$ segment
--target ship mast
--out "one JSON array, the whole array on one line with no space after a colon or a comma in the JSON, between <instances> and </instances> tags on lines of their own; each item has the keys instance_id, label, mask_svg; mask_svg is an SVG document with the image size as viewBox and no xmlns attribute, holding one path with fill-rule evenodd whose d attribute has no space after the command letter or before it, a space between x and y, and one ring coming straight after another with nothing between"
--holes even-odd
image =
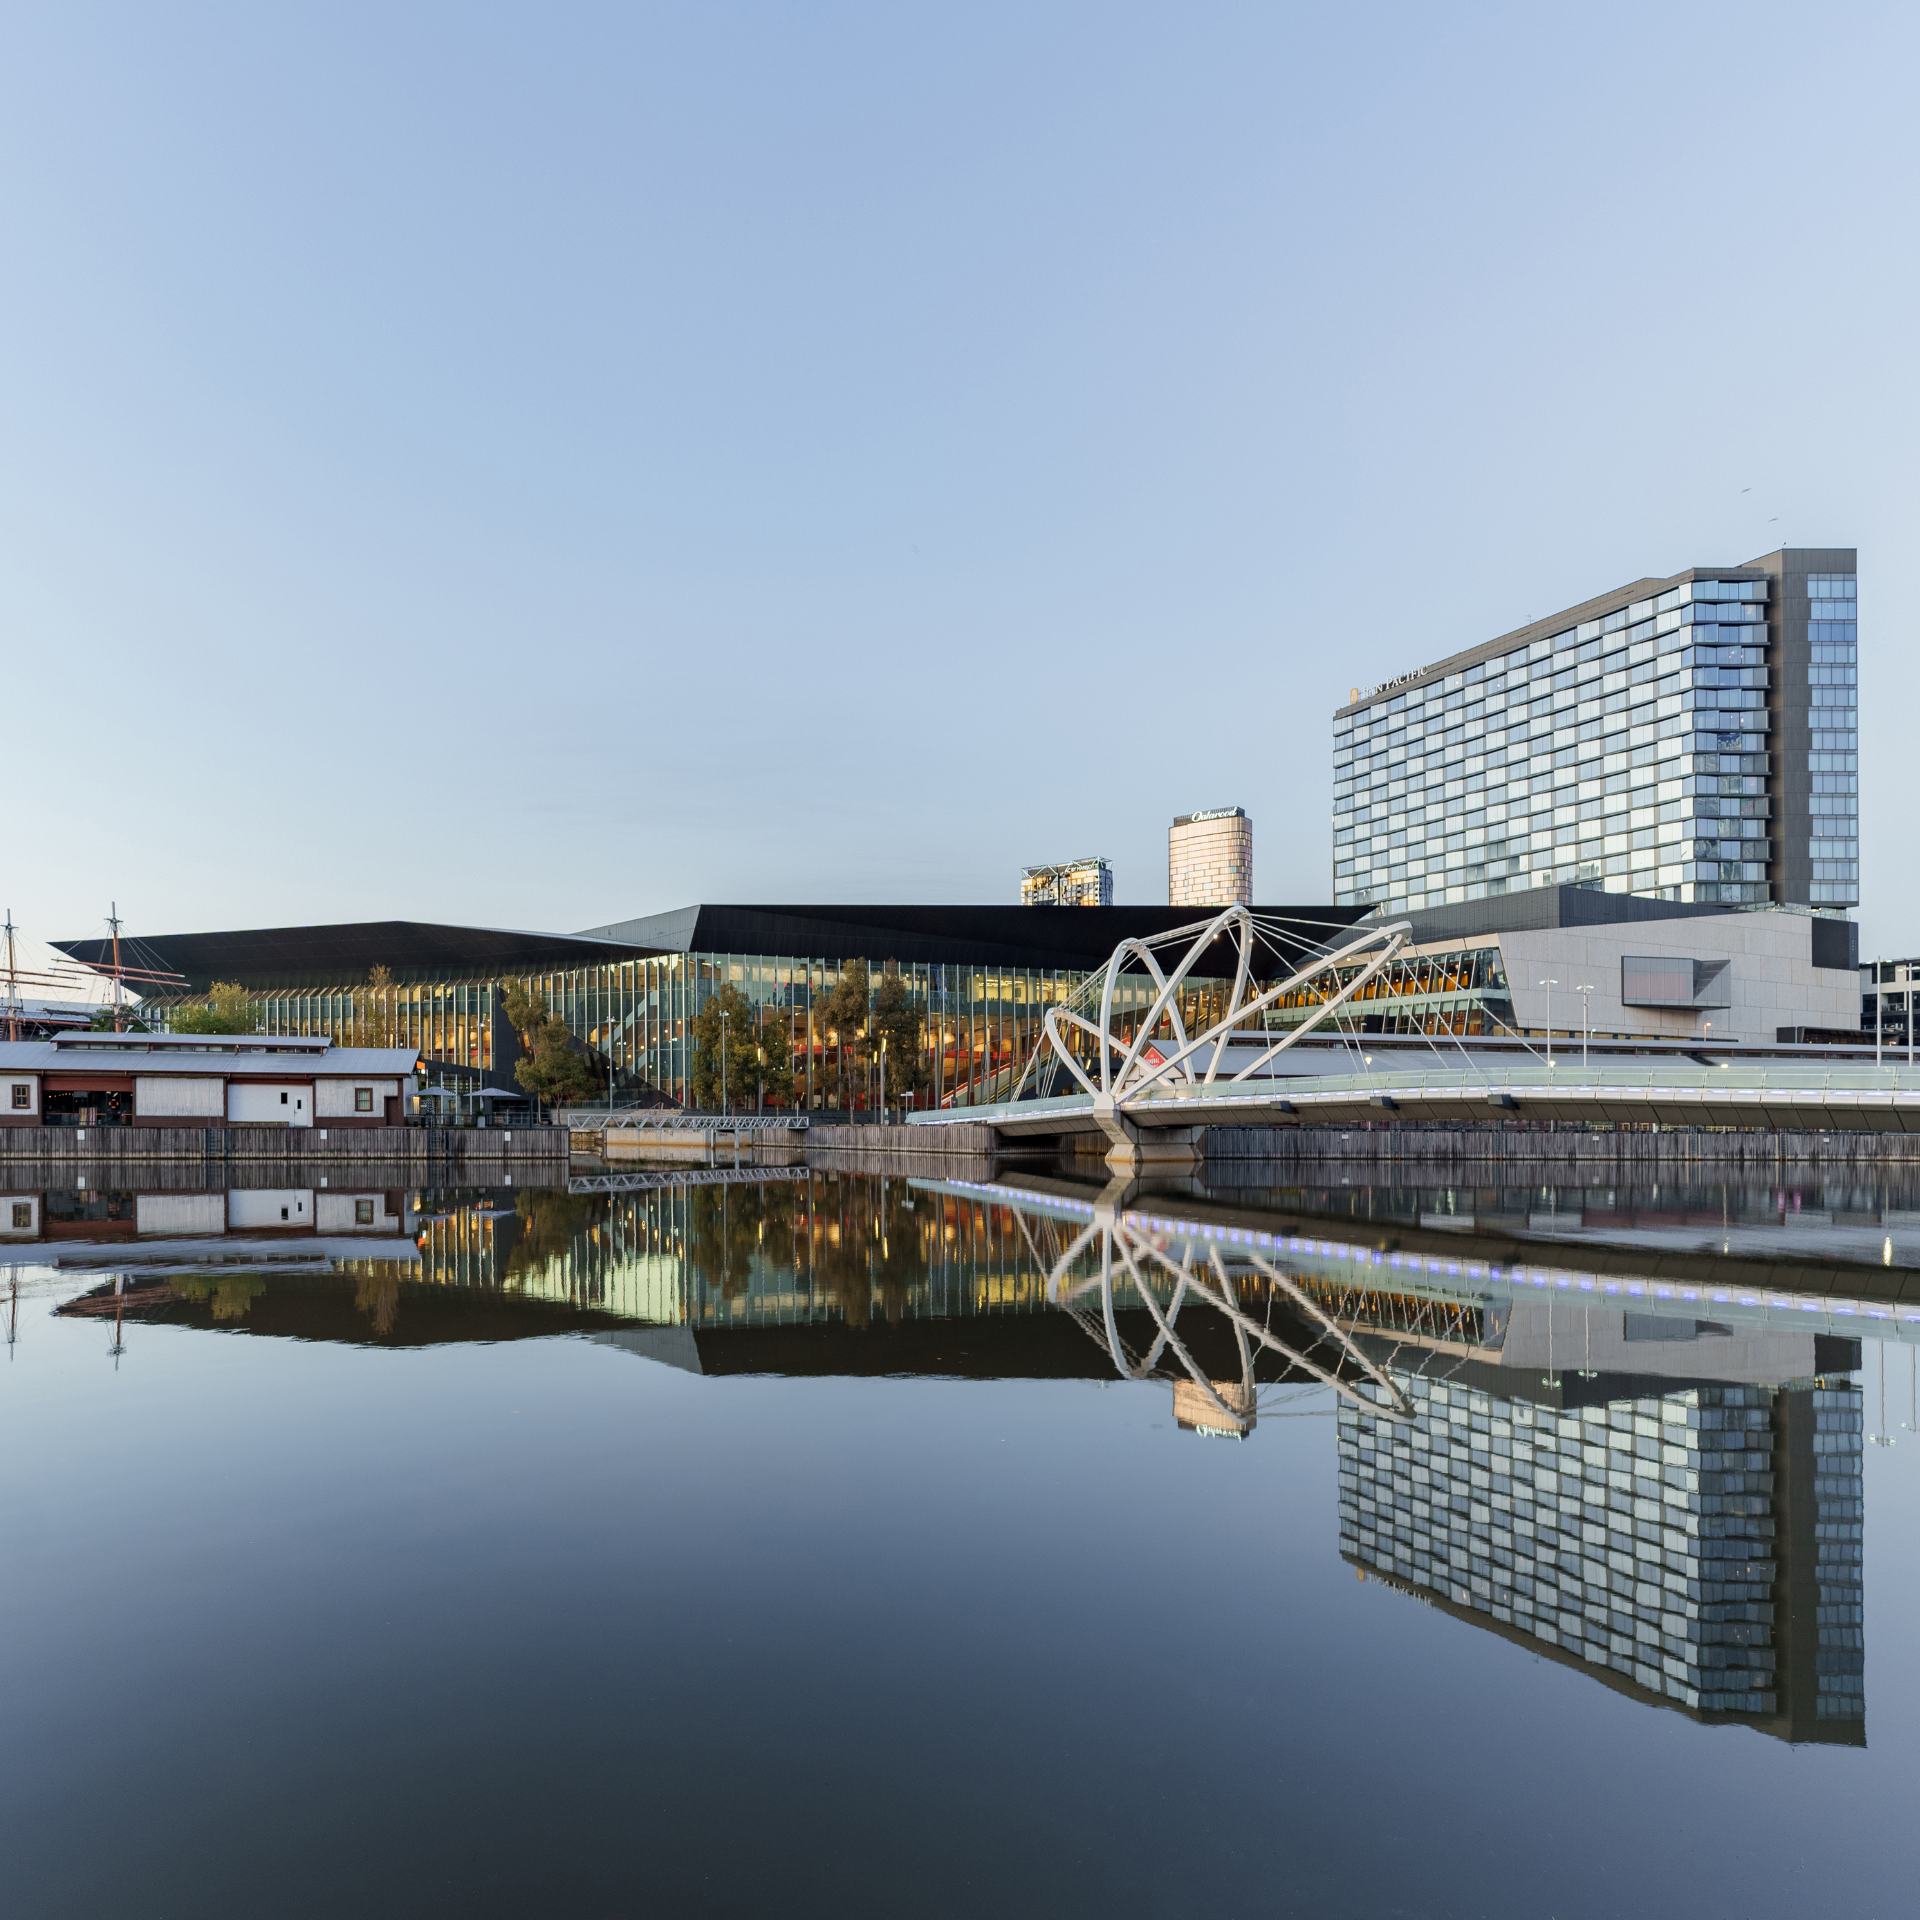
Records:
<instances>
[{"instance_id":1,"label":"ship mast","mask_svg":"<svg viewBox=\"0 0 1920 1920\"><path fill-rule=\"evenodd\" d=\"M9 906L5 911L4 927L8 992L7 1004L9 1041L17 1042L19 1038L19 1013L20 1005L18 991L15 946L15 928Z\"/></svg>"},{"instance_id":2,"label":"ship mast","mask_svg":"<svg viewBox=\"0 0 1920 1920\"><path fill-rule=\"evenodd\" d=\"M124 1031L124 990L119 938L121 925L116 902L110 902L109 926L112 940L113 1020L115 1032Z\"/></svg>"}]
</instances>

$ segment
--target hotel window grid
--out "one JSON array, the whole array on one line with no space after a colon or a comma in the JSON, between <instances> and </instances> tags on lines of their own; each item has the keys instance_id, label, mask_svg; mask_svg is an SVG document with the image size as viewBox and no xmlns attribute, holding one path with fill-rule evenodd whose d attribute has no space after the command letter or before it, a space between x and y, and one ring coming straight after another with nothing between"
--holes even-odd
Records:
<instances>
[{"instance_id":1,"label":"hotel window grid","mask_svg":"<svg viewBox=\"0 0 1920 1920\"><path fill-rule=\"evenodd\" d=\"M1401 911L1554 883L1585 883L1679 900L1758 905L1769 900L1769 580L1700 578L1335 717L1334 884L1339 902L1377 901ZM1854 751L1821 748L1814 775L1856 777Z\"/></svg>"},{"instance_id":2,"label":"hotel window grid","mask_svg":"<svg viewBox=\"0 0 1920 1920\"><path fill-rule=\"evenodd\" d=\"M1807 576L1810 722L1808 764L1812 823L1808 851L1811 864L1811 905L1840 907L1855 905L1859 897L1858 847L1857 580L1853 575L1811 574Z\"/></svg>"}]
</instances>

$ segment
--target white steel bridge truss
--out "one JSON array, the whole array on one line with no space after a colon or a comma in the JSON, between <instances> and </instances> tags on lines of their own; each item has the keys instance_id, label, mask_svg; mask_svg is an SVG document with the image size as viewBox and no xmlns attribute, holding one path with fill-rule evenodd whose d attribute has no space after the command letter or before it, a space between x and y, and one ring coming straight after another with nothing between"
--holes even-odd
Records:
<instances>
[{"instance_id":1,"label":"white steel bridge truss","mask_svg":"<svg viewBox=\"0 0 1920 1920\"><path fill-rule=\"evenodd\" d=\"M1071 1003L1047 1010L1041 1041L1013 1093L1016 1101L1039 1064L1062 1065L1097 1107L1119 1111L1149 1095L1176 1097L1202 1087L1243 1083L1262 1075L1282 1053L1322 1025L1392 963L1411 939L1409 922L1385 922L1320 951L1274 985L1254 987L1257 953L1270 939L1248 907L1235 905L1204 921L1121 943L1096 979L1100 984L1097 1017L1076 1010ZM1229 1039L1239 1033L1265 1034L1264 1015L1287 996L1357 960L1362 963L1297 1024L1223 1073ZM1191 975L1221 941L1231 939L1236 953L1233 978L1225 1013L1198 1032L1189 1034L1179 995ZM1115 1004L1121 978L1137 967L1155 981L1155 996L1128 1035L1115 1029ZM1090 1071L1074 1046L1074 1035L1092 1043L1096 1071ZM1170 1044L1156 1038L1164 1024L1172 1028Z\"/></svg>"}]
</instances>

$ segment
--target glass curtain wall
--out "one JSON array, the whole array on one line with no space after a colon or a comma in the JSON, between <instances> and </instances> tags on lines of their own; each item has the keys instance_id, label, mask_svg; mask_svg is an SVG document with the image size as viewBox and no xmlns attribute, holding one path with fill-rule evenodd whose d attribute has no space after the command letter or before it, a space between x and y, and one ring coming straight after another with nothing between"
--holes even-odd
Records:
<instances>
[{"instance_id":1,"label":"glass curtain wall","mask_svg":"<svg viewBox=\"0 0 1920 1920\"><path fill-rule=\"evenodd\" d=\"M743 1108L875 1111L881 1098L879 1057L864 1025L848 1034L829 1026L822 1012L849 962L691 952L510 976L528 979L625 1096L649 1090L690 1104L694 1024L709 995L728 982L751 1004L763 1054L790 1068L791 1094L762 1085L739 1088L734 1104ZM1085 975L1074 971L892 963L878 956L868 961L869 1006L887 972L897 971L922 1019L921 1045L910 1062L889 1057L885 1070L887 1106L961 1105L1007 1097L1038 1043L1046 1011L1068 1000ZM510 1064L495 1049L513 1044L499 1011L501 978L397 982L381 990L363 983L261 989L253 995L260 1030L274 1035L324 1034L339 1044L411 1046L425 1061L428 1084L513 1084ZM1226 982L1196 979L1181 997L1189 1027L1224 1005ZM1121 1021L1143 1014L1156 992L1151 979L1123 979L1116 1007ZM164 1030L178 1002L154 999L143 1004L144 1016Z\"/></svg>"},{"instance_id":2,"label":"glass curtain wall","mask_svg":"<svg viewBox=\"0 0 1920 1920\"><path fill-rule=\"evenodd\" d=\"M1847 908L1859 900L1857 682L1857 581L1855 575L1809 575L1809 695L1812 708L1809 753L1811 831L1811 904Z\"/></svg>"},{"instance_id":3,"label":"glass curtain wall","mask_svg":"<svg viewBox=\"0 0 1920 1920\"><path fill-rule=\"evenodd\" d=\"M1481 946L1399 956L1350 998L1322 1030L1330 1036L1340 1031L1458 1036L1496 1035L1515 1031L1511 991L1498 945ZM1335 967L1281 998L1266 1014L1266 1027L1282 1033L1298 1025L1369 963L1363 958Z\"/></svg>"}]
</instances>

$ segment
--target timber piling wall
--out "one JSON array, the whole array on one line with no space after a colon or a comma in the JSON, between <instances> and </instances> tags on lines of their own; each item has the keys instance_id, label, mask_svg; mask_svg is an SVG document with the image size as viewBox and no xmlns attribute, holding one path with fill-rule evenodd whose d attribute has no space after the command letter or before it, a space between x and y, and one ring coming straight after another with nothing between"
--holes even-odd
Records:
<instances>
[{"instance_id":1,"label":"timber piling wall","mask_svg":"<svg viewBox=\"0 0 1920 1920\"><path fill-rule=\"evenodd\" d=\"M476 1177L498 1172L550 1167L564 1175L568 1162L568 1135L563 1128L538 1126L503 1128L386 1127L305 1129L246 1127L0 1128L0 1169L82 1167L104 1175L170 1164L207 1170L300 1173L368 1168L403 1171L410 1183L442 1176Z\"/></svg>"}]
</instances>

